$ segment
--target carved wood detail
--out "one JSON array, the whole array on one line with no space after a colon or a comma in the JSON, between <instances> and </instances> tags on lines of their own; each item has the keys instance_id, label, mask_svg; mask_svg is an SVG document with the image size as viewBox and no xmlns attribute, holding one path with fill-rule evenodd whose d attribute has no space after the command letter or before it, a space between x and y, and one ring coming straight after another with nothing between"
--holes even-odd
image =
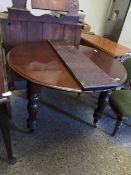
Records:
<instances>
[{"instance_id":1,"label":"carved wood detail","mask_svg":"<svg viewBox=\"0 0 131 175\"><path fill-rule=\"evenodd\" d=\"M77 0L61 0L61 1L59 0L57 4L56 5L56 0L54 3L54 0L32 0L32 6L33 8L46 9L53 10L66 11L69 13L67 14L74 15L78 15L79 5L79 1ZM26 9L26 4L27 0L12 0L13 6L15 8L22 9Z\"/></svg>"},{"instance_id":2,"label":"carved wood detail","mask_svg":"<svg viewBox=\"0 0 131 175\"><path fill-rule=\"evenodd\" d=\"M45 15L38 17L33 16L26 10L21 10L9 8L9 15L8 19L4 20L2 20L2 31L4 42L5 49L6 53L13 47L14 47L19 44L23 43L40 41L49 39L52 40L59 40L68 41L69 43L74 45L78 47L80 42L81 30L81 25L79 25L78 21L78 17L72 16L66 16L58 19L49 15Z\"/></svg>"},{"instance_id":3,"label":"carved wood detail","mask_svg":"<svg viewBox=\"0 0 131 175\"><path fill-rule=\"evenodd\" d=\"M39 95L40 89L41 89L39 85L33 83L28 81L27 84L27 97L28 101L27 108L29 115L27 122L27 127L31 130L29 131L34 131L36 129L37 125L36 117L39 107L38 102L39 104Z\"/></svg>"}]
</instances>

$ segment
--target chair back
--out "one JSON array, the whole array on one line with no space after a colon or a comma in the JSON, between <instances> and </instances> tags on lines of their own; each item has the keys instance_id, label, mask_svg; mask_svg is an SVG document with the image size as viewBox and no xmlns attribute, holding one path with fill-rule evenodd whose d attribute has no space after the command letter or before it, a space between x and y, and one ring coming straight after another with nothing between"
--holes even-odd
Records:
<instances>
[{"instance_id":1,"label":"chair back","mask_svg":"<svg viewBox=\"0 0 131 175\"><path fill-rule=\"evenodd\" d=\"M2 95L7 89L6 84L5 72L4 67L4 63L2 57L2 51L0 46L0 105L3 98ZM0 39L1 41L1 37L0 35Z\"/></svg>"},{"instance_id":2,"label":"chair back","mask_svg":"<svg viewBox=\"0 0 131 175\"><path fill-rule=\"evenodd\" d=\"M127 72L127 81L126 82L128 83L126 83L128 87L131 87L131 53L130 52L126 54L120 58L118 58L118 62L119 60L124 66Z\"/></svg>"},{"instance_id":3,"label":"chair back","mask_svg":"<svg viewBox=\"0 0 131 175\"><path fill-rule=\"evenodd\" d=\"M3 73L2 69L3 71L2 66L2 59L1 48L0 51L0 98L2 93L3 93L4 85Z\"/></svg>"},{"instance_id":4,"label":"chair back","mask_svg":"<svg viewBox=\"0 0 131 175\"><path fill-rule=\"evenodd\" d=\"M127 71L127 82L130 87L131 85L131 57L130 57L126 59L123 64Z\"/></svg>"}]
</instances>

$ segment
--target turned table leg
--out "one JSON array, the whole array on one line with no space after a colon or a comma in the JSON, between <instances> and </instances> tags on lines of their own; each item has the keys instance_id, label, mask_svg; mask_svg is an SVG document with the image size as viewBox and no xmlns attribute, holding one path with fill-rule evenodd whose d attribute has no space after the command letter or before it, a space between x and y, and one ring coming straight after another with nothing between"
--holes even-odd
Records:
<instances>
[{"instance_id":1,"label":"turned table leg","mask_svg":"<svg viewBox=\"0 0 131 175\"><path fill-rule=\"evenodd\" d=\"M39 107L38 102L39 104L39 98L40 88L41 90L40 85L38 85L34 83L28 81L27 84L27 97L28 101L27 108L29 115L28 119L27 120L27 127L31 130L29 131L33 131L35 130L37 125L36 118L36 117Z\"/></svg>"},{"instance_id":2,"label":"turned table leg","mask_svg":"<svg viewBox=\"0 0 131 175\"><path fill-rule=\"evenodd\" d=\"M94 127L97 127L96 124L97 123L100 118L101 120L102 115L107 104L109 100L110 94L111 96L112 91L111 90L109 91L101 92L98 99L98 105L94 112L93 116L94 118L94 122L93 120Z\"/></svg>"}]
</instances>

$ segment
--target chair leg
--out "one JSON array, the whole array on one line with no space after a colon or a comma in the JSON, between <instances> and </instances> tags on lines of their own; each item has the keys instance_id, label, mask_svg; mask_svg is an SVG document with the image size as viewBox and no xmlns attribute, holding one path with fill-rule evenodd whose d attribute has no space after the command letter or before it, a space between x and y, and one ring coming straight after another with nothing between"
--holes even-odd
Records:
<instances>
[{"instance_id":1,"label":"chair leg","mask_svg":"<svg viewBox=\"0 0 131 175\"><path fill-rule=\"evenodd\" d=\"M9 120L6 109L7 108L6 104L2 104L2 107L5 108L5 111L2 112L1 110L0 117L0 126L2 133L3 138L6 149L9 162L9 164L12 164L16 163L16 158L14 157L13 156L11 141L10 132Z\"/></svg>"},{"instance_id":2,"label":"chair leg","mask_svg":"<svg viewBox=\"0 0 131 175\"><path fill-rule=\"evenodd\" d=\"M118 130L121 124L122 120L122 116L120 114L118 115L117 116L116 123L113 131L111 135L112 136L114 136Z\"/></svg>"},{"instance_id":3,"label":"chair leg","mask_svg":"<svg viewBox=\"0 0 131 175\"><path fill-rule=\"evenodd\" d=\"M13 157L12 147L11 143L10 132L9 127L5 126L7 127L1 127L2 135L3 135L4 143L6 148L8 159L9 164L15 164L16 163L16 159L17 158Z\"/></svg>"},{"instance_id":4,"label":"chair leg","mask_svg":"<svg viewBox=\"0 0 131 175\"><path fill-rule=\"evenodd\" d=\"M81 93L82 92L78 92L78 99L80 97Z\"/></svg>"}]
</instances>

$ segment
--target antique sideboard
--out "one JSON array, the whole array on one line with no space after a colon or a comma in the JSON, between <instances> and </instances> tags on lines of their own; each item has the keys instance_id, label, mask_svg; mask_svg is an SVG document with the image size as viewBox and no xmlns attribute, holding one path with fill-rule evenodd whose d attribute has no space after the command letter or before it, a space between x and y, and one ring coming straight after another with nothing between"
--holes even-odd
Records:
<instances>
[{"instance_id":1,"label":"antique sideboard","mask_svg":"<svg viewBox=\"0 0 131 175\"><path fill-rule=\"evenodd\" d=\"M79 22L79 18L78 13L79 5L78 0L65 0L60 3L52 0L48 1L44 0L45 1L40 1L32 0L32 6L35 8L40 8L58 11L66 12L66 14L60 17L59 18L49 14L46 14L38 17L32 15L26 8L26 0L12 0L13 4L14 5L10 8L9 8L7 13L2 13L0 16L1 30L2 38L2 42L3 56L6 61L6 56L9 51L14 47L20 44L26 43L35 42L46 40L56 40L65 41L77 47L79 46L82 28ZM14 81L18 81L23 79L22 78L12 70L9 67L7 63L6 67L7 71L8 85L11 90L15 89Z\"/></svg>"}]
</instances>

